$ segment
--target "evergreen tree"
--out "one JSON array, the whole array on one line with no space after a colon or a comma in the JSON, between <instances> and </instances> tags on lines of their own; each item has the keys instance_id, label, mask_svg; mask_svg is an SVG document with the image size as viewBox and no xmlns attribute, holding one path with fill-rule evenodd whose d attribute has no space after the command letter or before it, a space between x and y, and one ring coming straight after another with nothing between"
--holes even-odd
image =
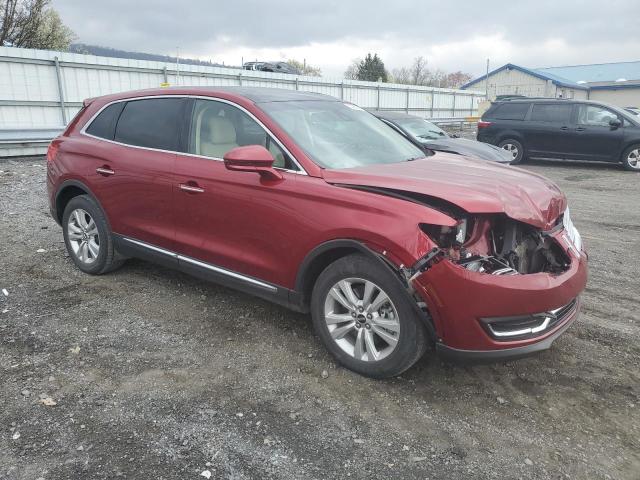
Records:
<instances>
[{"instance_id":1,"label":"evergreen tree","mask_svg":"<svg viewBox=\"0 0 640 480\"><path fill-rule=\"evenodd\" d=\"M357 77L358 80L377 82L378 81L387 82L388 75L383 62L376 53L372 56L369 52L366 57L362 60L358 66Z\"/></svg>"}]
</instances>

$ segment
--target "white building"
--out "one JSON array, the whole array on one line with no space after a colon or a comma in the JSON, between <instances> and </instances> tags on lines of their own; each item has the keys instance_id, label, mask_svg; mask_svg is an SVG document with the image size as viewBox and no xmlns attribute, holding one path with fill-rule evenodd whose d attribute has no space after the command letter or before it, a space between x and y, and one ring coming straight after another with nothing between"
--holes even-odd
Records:
<instances>
[{"instance_id":1,"label":"white building","mask_svg":"<svg viewBox=\"0 0 640 480\"><path fill-rule=\"evenodd\" d=\"M493 100L500 96L517 95L533 97L591 99L610 103L621 107L640 106L640 61L615 63L552 67L532 69L509 63L462 86L462 90L469 88L487 92L489 99Z\"/></svg>"}]
</instances>

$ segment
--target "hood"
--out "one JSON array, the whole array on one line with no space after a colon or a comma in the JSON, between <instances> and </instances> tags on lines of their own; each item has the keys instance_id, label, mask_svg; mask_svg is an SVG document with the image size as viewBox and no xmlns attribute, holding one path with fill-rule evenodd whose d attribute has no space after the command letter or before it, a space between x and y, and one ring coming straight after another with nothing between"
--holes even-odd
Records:
<instances>
[{"instance_id":1,"label":"hood","mask_svg":"<svg viewBox=\"0 0 640 480\"><path fill-rule=\"evenodd\" d=\"M550 229L567 205L566 198L554 183L542 176L521 169L492 162L481 162L458 155L439 152L430 157L406 162L390 164L382 164L335 170L327 169L323 171L323 177L328 183L352 186L374 187L380 189L390 189L403 192L411 192L437 198L453 204L470 213L503 213L515 220L523 222L544 230Z\"/></svg>"},{"instance_id":2,"label":"hood","mask_svg":"<svg viewBox=\"0 0 640 480\"><path fill-rule=\"evenodd\" d=\"M510 163L513 159L511 155L505 150L489 144L473 140L458 138L443 138L441 139L423 141L421 144L430 149L437 151L443 151L455 153L484 160L493 161L501 163Z\"/></svg>"}]
</instances>

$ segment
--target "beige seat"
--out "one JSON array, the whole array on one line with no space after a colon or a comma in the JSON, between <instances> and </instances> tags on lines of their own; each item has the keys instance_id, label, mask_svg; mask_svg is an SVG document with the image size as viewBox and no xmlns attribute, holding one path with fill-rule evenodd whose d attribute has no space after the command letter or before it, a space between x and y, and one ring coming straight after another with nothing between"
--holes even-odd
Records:
<instances>
[{"instance_id":1,"label":"beige seat","mask_svg":"<svg viewBox=\"0 0 640 480\"><path fill-rule=\"evenodd\" d=\"M218 158L223 158L224 154L234 148L238 147L235 127L231 121L227 118L219 116L208 116L207 118L203 118L201 127L200 150L201 155Z\"/></svg>"}]
</instances>

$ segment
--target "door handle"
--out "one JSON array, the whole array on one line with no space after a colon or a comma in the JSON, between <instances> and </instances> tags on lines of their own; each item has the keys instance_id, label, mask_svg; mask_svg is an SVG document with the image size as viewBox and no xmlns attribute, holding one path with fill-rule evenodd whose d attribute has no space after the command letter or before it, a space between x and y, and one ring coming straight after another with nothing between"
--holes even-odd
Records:
<instances>
[{"instance_id":1,"label":"door handle","mask_svg":"<svg viewBox=\"0 0 640 480\"><path fill-rule=\"evenodd\" d=\"M563 126L559 128L561 129L560 130L564 131L569 130L569 127L567 126Z\"/></svg>"},{"instance_id":2,"label":"door handle","mask_svg":"<svg viewBox=\"0 0 640 480\"><path fill-rule=\"evenodd\" d=\"M586 130L586 128L584 127L578 127L577 126L576 131L581 132Z\"/></svg>"},{"instance_id":3,"label":"door handle","mask_svg":"<svg viewBox=\"0 0 640 480\"><path fill-rule=\"evenodd\" d=\"M102 166L104 167L100 167L96 169L96 173L97 173L103 176L110 176L115 174L115 171L110 168L106 165Z\"/></svg>"},{"instance_id":4,"label":"door handle","mask_svg":"<svg viewBox=\"0 0 640 480\"><path fill-rule=\"evenodd\" d=\"M189 193L204 193L205 191L204 189L197 186L198 185L183 184L179 184L180 189Z\"/></svg>"}]
</instances>

